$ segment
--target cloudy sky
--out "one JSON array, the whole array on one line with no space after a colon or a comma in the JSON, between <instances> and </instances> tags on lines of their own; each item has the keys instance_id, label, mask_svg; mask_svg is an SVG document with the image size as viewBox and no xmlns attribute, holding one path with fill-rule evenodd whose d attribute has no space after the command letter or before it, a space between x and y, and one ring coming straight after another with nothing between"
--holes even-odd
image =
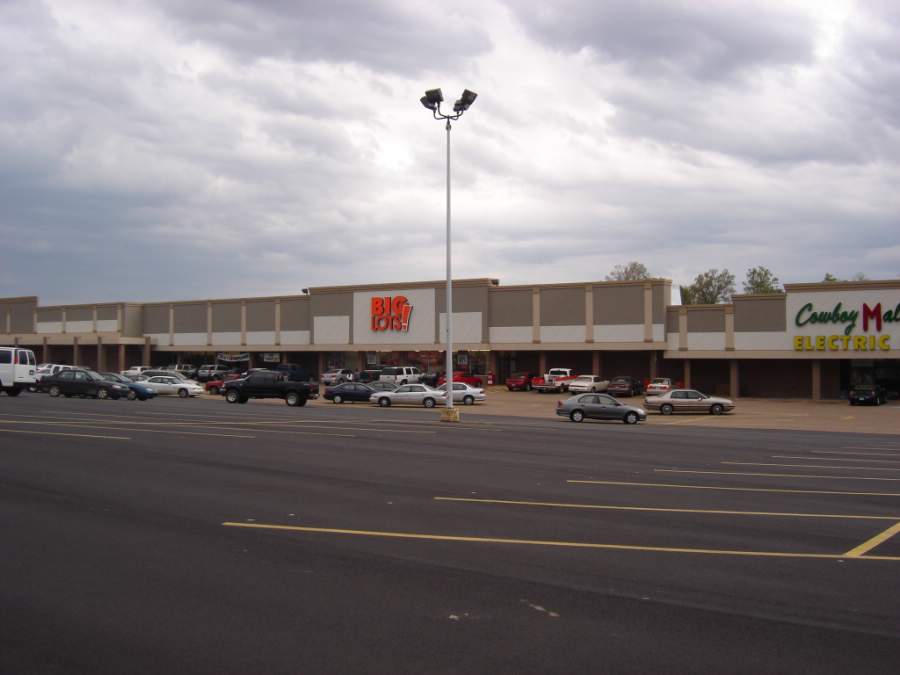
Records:
<instances>
[{"instance_id":1,"label":"cloudy sky","mask_svg":"<svg viewBox=\"0 0 900 675\"><path fill-rule=\"evenodd\" d=\"M403 0L0 0L0 295L39 295L43 303L142 300L294 293L307 286L441 278L444 274L444 131L417 101L426 88L442 87L450 102L466 87L480 94L473 108L453 127L454 276L493 276L506 283L601 280L615 264L642 260L654 275L685 282L709 267L728 267L741 280L749 265L766 265L785 282L820 280L824 274L900 277L900 4L892 0L851 2L599 0L410 2Z\"/></svg>"}]
</instances>

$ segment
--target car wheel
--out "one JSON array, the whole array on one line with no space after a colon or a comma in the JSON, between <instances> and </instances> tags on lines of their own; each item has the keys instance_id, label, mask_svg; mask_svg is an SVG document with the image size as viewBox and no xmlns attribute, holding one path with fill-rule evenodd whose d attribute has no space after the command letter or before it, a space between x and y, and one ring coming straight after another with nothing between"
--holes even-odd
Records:
<instances>
[{"instance_id":1,"label":"car wheel","mask_svg":"<svg viewBox=\"0 0 900 675\"><path fill-rule=\"evenodd\" d=\"M623 422L627 424L636 424L639 418L636 412L632 411L626 414L623 419Z\"/></svg>"},{"instance_id":2,"label":"car wheel","mask_svg":"<svg viewBox=\"0 0 900 675\"><path fill-rule=\"evenodd\" d=\"M723 411L723 406L719 404L713 404L710 408L709 412L713 415L721 415Z\"/></svg>"},{"instance_id":3,"label":"car wheel","mask_svg":"<svg viewBox=\"0 0 900 675\"><path fill-rule=\"evenodd\" d=\"M133 390L129 390L126 396L128 400L132 400L132 401L138 398L137 393Z\"/></svg>"},{"instance_id":4,"label":"car wheel","mask_svg":"<svg viewBox=\"0 0 900 675\"><path fill-rule=\"evenodd\" d=\"M101 388L97 391L96 397L99 399L104 400L109 398L109 393L107 389Z\"/></svg>"},{"instance_id":5,"label":"car wheel","mask_svg":"<svg viewBox=\"0 0 900 675\"><path fill-rule=\"evenodd\" d=\"M390 399L386 397L383 397L378 400L379 407L390 407L391 403Z\"/></svg>"},{"instance_id":6,"label":"car wheel","mask_svg":"<svg viewBox=\"0 0 900 675\"><path fill-rule=\"evenodd\" d=\"M229 403L238 403L240 400L240 395L236 389L226 391L225 398Z\"/></svg>"},{"instance_id":7,"label":"car wheel","mask_svg":"<svg viewBox=\"0 0 900 675\"><path fill-rule=\"evenodd\" d=\"M433 408L435 405L435 400L431 398L424 398L423 403L424 407L429 408Z\"/></svg>"},{"instance_id":8,"label":"car wheel","mask_svg":"<svg viewBox=\"0 0 900 675\"><path fill-rule=\"evenodd\" d=\"M531 391L532 388L530 383L526 383L525 386L525 391Z\"/></svg>"},{"instance_id":9,"label":"car wheel","mask_svg":"<svg viewBox=\"0 0 900 675\"><path fill-rule=\"evenodd\" d=\"M475 401L474 397L470 395L468 395L463 398L463 403L466 405L473 405Z\"/></svg>"},{"instance_id":10,"label":"car wheel","mask_svg":"<svg viewBox=\"0 0 900 675\"><path fill-rule=\"evenodd\" d=\"M21 393L21 389L17 388L18 387L14 387L6 390L7 395L11 397L15 397L19 395Z\"/></svg>"},{"instance_id":11,"label":"car wheel","mask_svg":"<svg viewBox=\"0 0 900 675\"><path fill-rule=\"evenodd\" d=\"M48 392L51 397L57 397L60 395L60 391L59 387L54 385L50 387Z\"/></svg>"},{"instance_id":12,"label":"car wheel","mask_svg":"<svg viewBox=\"0 0 900 675\"><path fill-rule=\"evenodd\" d=\"M219 391L218 387L214 386L212 386L208 388L208 393L212 395L216 395L220 392Z\"/></svg>"},{"instance_id":13,"label":"car wheel","mask_svg":"<svg viewBox=\"0 0 900 675\"><path fill-rule=\"evenodd\" d=\"M339 404L343 403L343 400L341 395L338 394L333 396L333 401L335 404Z\"/></svg>"},{"instance_id":14,"label":"car wheel","mask_svg":"<svg viewBox=\"0 0 900 675\"><path fill-rule=\"evenodd\" d=\"M289 406L295 407L299 405L301 396L296 392L288 392L285 398L285 403Z\"/></svg>"},{"instance_id":15,"label":"car wheel","mask_svg":"<svg viewBox=\"0 0 900 675\"><path fill-rule=\"evenodd\" d=\"M513 391L513 388L512 387L508 386L508 391L511 391L509 392Z\"/></svg>"},{"instance_id":16,"label":"car wheel","mask_svg":"<svg viewBox=\"0 0 900 675\"><path fill-rule=\"evenodd\" d=\"M185 398L189 396L189 392L185 389L179 389L178 393L178 397L181 398Z\"/></svg>"},{"instance_id":17,"label":"car wheel","mask_svg":"<svg viewBox=\"0 0 900 675\"><path fill-rule=\"evenodd\" d=\"M666 415L671 415L673 412L673 406L670 404L663 404L660 409L661 414Z\"/></svg>"},{"instance_id":18,"label":"car wheel","mask_svg":"<svg viewBox=\"0 0 900 675\"><path fill-rule=\"evenodd\" d=\"M579 410L573 410L569 416L571 421L575 422L579 422L579 423L583 421L585 417L583 411Z\"/></svg>"}]
</instances>

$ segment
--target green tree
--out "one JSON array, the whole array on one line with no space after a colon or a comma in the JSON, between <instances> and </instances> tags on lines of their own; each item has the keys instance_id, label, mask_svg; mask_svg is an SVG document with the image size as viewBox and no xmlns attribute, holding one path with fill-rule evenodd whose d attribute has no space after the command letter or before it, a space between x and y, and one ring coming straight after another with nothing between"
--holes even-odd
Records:
<instances>
[{"instance_id":1,"label":"green tree","mask_svg":"<svg viewBox=\"0 0 900 675\"><path fill-rule=\"evenodd\" d=\"M753 294L775 294L784 292L780 285L779 279L767 268L762 266L758 266L747 270L746 278L743 284L743 289L744 293Z\"/></svg>"},{"instance_id":2,"label":"green tree","mask_svg":"<svg viewBox=\"0 0 900 675\"><path fill-rule=\"evenodd\" d=\"M868 276L861 272L858 272L849 279L841 279L837 277L830 273L826 273L823 282L835 282L858 281L864 281L868 280Z\"/></svg>"},{"instance_id":3,"label":"green tree","mask_svg":"<svg viewBox=\"0 0 900 675\"><path fill-rule=\"evenodd\" d=\"M606 281L632 281L649 279L650 275L645 265L637 261L632 261L624 265L616 265L611 272L606 277Z\"/></svg>"},{"instance_id":4,"label":"green tree","mask_svg":"<svg viewBox=\"0 0 900 675\"><path fill-rule=\"evenodd\" d=\"M735 278L727 269L720 270L716 269L711 269L698 275L690 286L680 286L682 304L713 304L729 301L735 290L734 284Z\"/></svg>"},{"instance_id":5,"label":"green tree","mask_svg":"<svg viewBox=\"0 0 900 675\"><path fill-rule=\"evenodd\" d=\"M829 272L827 272L824 277L823 282L826 282L831 283L840 281L839 279Z\"/></svg>"}]
</instances>

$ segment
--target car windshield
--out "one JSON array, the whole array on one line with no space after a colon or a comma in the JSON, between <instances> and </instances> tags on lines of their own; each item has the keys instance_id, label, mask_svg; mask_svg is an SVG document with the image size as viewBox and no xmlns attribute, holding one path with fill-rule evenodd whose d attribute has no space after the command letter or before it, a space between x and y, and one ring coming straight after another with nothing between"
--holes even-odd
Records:
<instances>
[{"instance_id":1,"label":"car windshield","mask_svg":"<svg viewBox=\"0 0 900 675\"><path fill-rule=\"evenodd\" d=\"M103 380L104 379L119 382L128 382L127 378L115 373L102 373Z\"/></svg>"},{"instance_id":2,"label":"car windshield","mask_svg":"<svg viewBox=\"0 0 900 675\"><path fill-rule=\"evenodd\" d=\"M91 379L100 380L106 379L102 376L102 375L95 371L91 370L87 370L85 371Z\"/></svg>"}]
</instances>

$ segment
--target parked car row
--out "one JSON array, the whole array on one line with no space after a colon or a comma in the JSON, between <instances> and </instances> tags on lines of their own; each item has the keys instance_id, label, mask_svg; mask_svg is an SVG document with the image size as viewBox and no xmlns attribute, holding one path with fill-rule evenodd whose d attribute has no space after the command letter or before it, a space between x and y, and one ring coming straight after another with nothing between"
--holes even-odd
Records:
<instances>
[{"instance_id":1,"label":"parked car row","mask_svg":"<svg viewBox=\"0 0 900 675\"><path fill-rule=\"evenodd\" d=\"M644 393L644 385L641 379L629 376L616 376L609 381L597 375L576 375L572 369L564 368L552 368L544 375L540 375L526 371L514 373L504 381L509 391L530 391L535 390L540 393L569 391L574 392L605 392L611 395L632 397Z\"/></svg>"},{"instance_id":2,"label":"parked car row","mask_svg":"<svg viewBox=\"0 0 900 675\"><path fill-rule=\"evenodd\" d=\"M677 412L696 412L717 415L734 410L735 406L734 402L725 398L710 396L693 389L674 389L658 395L649 395L644 398L643 407L629 405L617 400L609 394L599 393L578 394L558 403L556 413L561 416L565 416L574 422L581 422L586 419L619 420L627 424L634 424L647 419L647 410L655 410L664 415L670 415Z\"/></svg>"},{"instance_id":3,"label":"parked car row","mask_svg":"<svg viewBox=\"0 0 900 675\"><path fill-rule=\"evenodd\" d=\"M349 402L369 402L384 407L400 404L422 405L429 408L446 401L447 391L447 383L434 388L424 384L410 384L398 386L390 382L377 381L368 383L354 382L346 382L326 388L322 398L338 404ZM453 381L453 401L469 405L487 400L483 389L466 383Z\"/></svg>"}]
</instances>

